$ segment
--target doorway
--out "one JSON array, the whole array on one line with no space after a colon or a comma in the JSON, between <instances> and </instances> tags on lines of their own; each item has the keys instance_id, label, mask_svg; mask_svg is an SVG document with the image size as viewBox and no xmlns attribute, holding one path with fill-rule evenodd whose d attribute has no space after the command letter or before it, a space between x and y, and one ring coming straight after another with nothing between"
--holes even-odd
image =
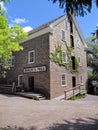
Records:
<instances>
[{"instance_id":1,"label":"doorway","mask_svg":"<svg viewBox=\"0 0 98 130\"><path fill-rule=\"evenodd\" d=\"M34 91L34 77L29 77L28 80L30 91Z\"/></svg>"},{"instance_id":2,"label":"doorway","mask_svg":"<svg viewBox=\"0 0 98 130\"><path fill-rule=\"evenodd\" d=\"M74 75L72 78L72 87L76 87L76 77Z\"/></svg>"}]
</instances>

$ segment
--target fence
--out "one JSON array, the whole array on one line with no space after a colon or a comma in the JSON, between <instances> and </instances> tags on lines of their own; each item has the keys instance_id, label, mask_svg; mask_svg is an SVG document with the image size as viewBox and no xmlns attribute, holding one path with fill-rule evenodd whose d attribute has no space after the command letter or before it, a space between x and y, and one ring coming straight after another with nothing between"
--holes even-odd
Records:
<instances>
[{"instance_id":1,"label":"fence","mask_svg":"<svg viewBox=\"0 0 98 130\"><path fill-rule=\"evenodd\" d=\"M76 95L81 94L85 94L86 93L86 89L85 86L81 85L74 87L73 88L66 91L65 92L65 99L68 99Z\"/></svg>"},{"instance_id":2,"label":"fence","mask_svg":"<svg viewBox=\"0 0 98 130\"><path fill-rule=\"evenodd\" d=\"M12 94L16 92L16 91L15 88L16 90L15 86L11 85L8 85L0 84L0 93Z\"/></svg>"}]
</instances>

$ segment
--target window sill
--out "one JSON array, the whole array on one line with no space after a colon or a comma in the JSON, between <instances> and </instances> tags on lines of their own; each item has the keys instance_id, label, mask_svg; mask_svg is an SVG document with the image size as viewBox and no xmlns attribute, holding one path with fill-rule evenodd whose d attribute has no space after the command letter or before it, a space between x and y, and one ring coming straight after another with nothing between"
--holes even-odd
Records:
<instances>
[{"instance_id":1,"label":"window sill","mask_svg":"<svg viewBox=\"0 0 98 130\"><path fill-rule=\"evenodd\" d=\"M28 62L28 64L34 64L34 62Z\"/></svg>"},{"instance_id":2,"label":"window sill","mask_svg":"<svg viewBox=\"0 0 98 130\"><path fill-rule=\"evenodd\" d=\"M63 87L67 87L67 85L60 85Z\"/></svg>"}]
</instances>

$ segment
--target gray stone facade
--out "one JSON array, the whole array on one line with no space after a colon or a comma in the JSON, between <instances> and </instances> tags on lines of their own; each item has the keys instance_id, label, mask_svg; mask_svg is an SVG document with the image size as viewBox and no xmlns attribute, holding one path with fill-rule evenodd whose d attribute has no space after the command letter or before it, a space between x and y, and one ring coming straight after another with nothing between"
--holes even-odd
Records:
<instances>
[{"instance_id":1,"label":"gray stone facade","mask_svg":"<svg viewBox=\"0 0 98 130\"><path fill-rule=\"evenodd\" d=\"M77 26L73 19L71 19L72 23L73 32L71 34L70 30L71 26L69 21L67 17L63 16L50 22L30 32L29 35L28 39L22 42L21 44L24 48L23 51L17 52L13 54L15 57L15 63L13 67L8 71L7 78L7 82L11 84L14 80L16 85L19 85L19 75L22 76L23 87L25 91L30 91L39 92L45 94L46 97L50 99L63 95L65 90L69 90L68 89L73 87L73 79L75 79L75 85L76 85L80 84L81 76L83 81L84 86L85 85L87 78L87 73L86 58L86 54L84 51L85 43L83 43L83 40L81 35L80 28L77 28ZM69 44L70 46L70 36L72 35L74 42L74 48L72 56L80 57L80 62L79 73L75 74L72 74L67 70L63 67L61 67L52 62L51 63L50 56L51 52L53 52L55 48L55 45L62 44L63 49L64 44ZM34 50L35 54L34 53L35 56L34 63L30 64L28 62L28 52ZM61 85L61 80L62 74L66 74L66 85L64 86ZM61 36L61 30L64 30L66 35L65 40L66 41L62 41ZM31 88L30 83L33 84L33 89ZM77 41L79 41L79 46L77 45ZM67 21L68 27L67 29L66 23ZM45 70L42 68L45 67Z\"/></svg>"}]
</instances>

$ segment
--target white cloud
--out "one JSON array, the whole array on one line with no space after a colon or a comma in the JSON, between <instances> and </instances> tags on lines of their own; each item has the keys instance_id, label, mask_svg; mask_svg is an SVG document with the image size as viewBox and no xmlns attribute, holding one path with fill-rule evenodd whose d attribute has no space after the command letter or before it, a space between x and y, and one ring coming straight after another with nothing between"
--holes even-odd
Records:
<instances>
[{"instance_id":1,"label":"white cloud","mask_svg":"<svg viewBox=\"0 0 98 130\"><path fill-rule=\"evenodd\" d=\"M96 24L97 29L98 28L98 24Z\"/></svg>"},{"instance_id":2,"label":"white cloud","mask_svg":"<svg viewBox=\"0 0 98 130\"><path fill-rule=\"evenodd\" d=\"M33 30L33 28L29 26L27 26L22 29L26 32L30 32L29 31Z\"/></svg>"},{"instance_id":3,"label":"white cloud","mask_svg":"<svg viewBox=\"0 0 98 130\"><path fill-rule=\"evenodd\" d=\"M16 19L12 20L13 23L18 24L27 23L29 21L24 18L14 18Z\"/></svg>"},{"instance_id":4,"label":"white cloud","mask_svg":"<svg viewBox=\"0 0 98 130\"><path fill-rule=\"evenodd\" d=\"M7 11L6 7L4 6L4 2L0 2L1 7L6 11Z\"/></svg>"}]
</instances>

